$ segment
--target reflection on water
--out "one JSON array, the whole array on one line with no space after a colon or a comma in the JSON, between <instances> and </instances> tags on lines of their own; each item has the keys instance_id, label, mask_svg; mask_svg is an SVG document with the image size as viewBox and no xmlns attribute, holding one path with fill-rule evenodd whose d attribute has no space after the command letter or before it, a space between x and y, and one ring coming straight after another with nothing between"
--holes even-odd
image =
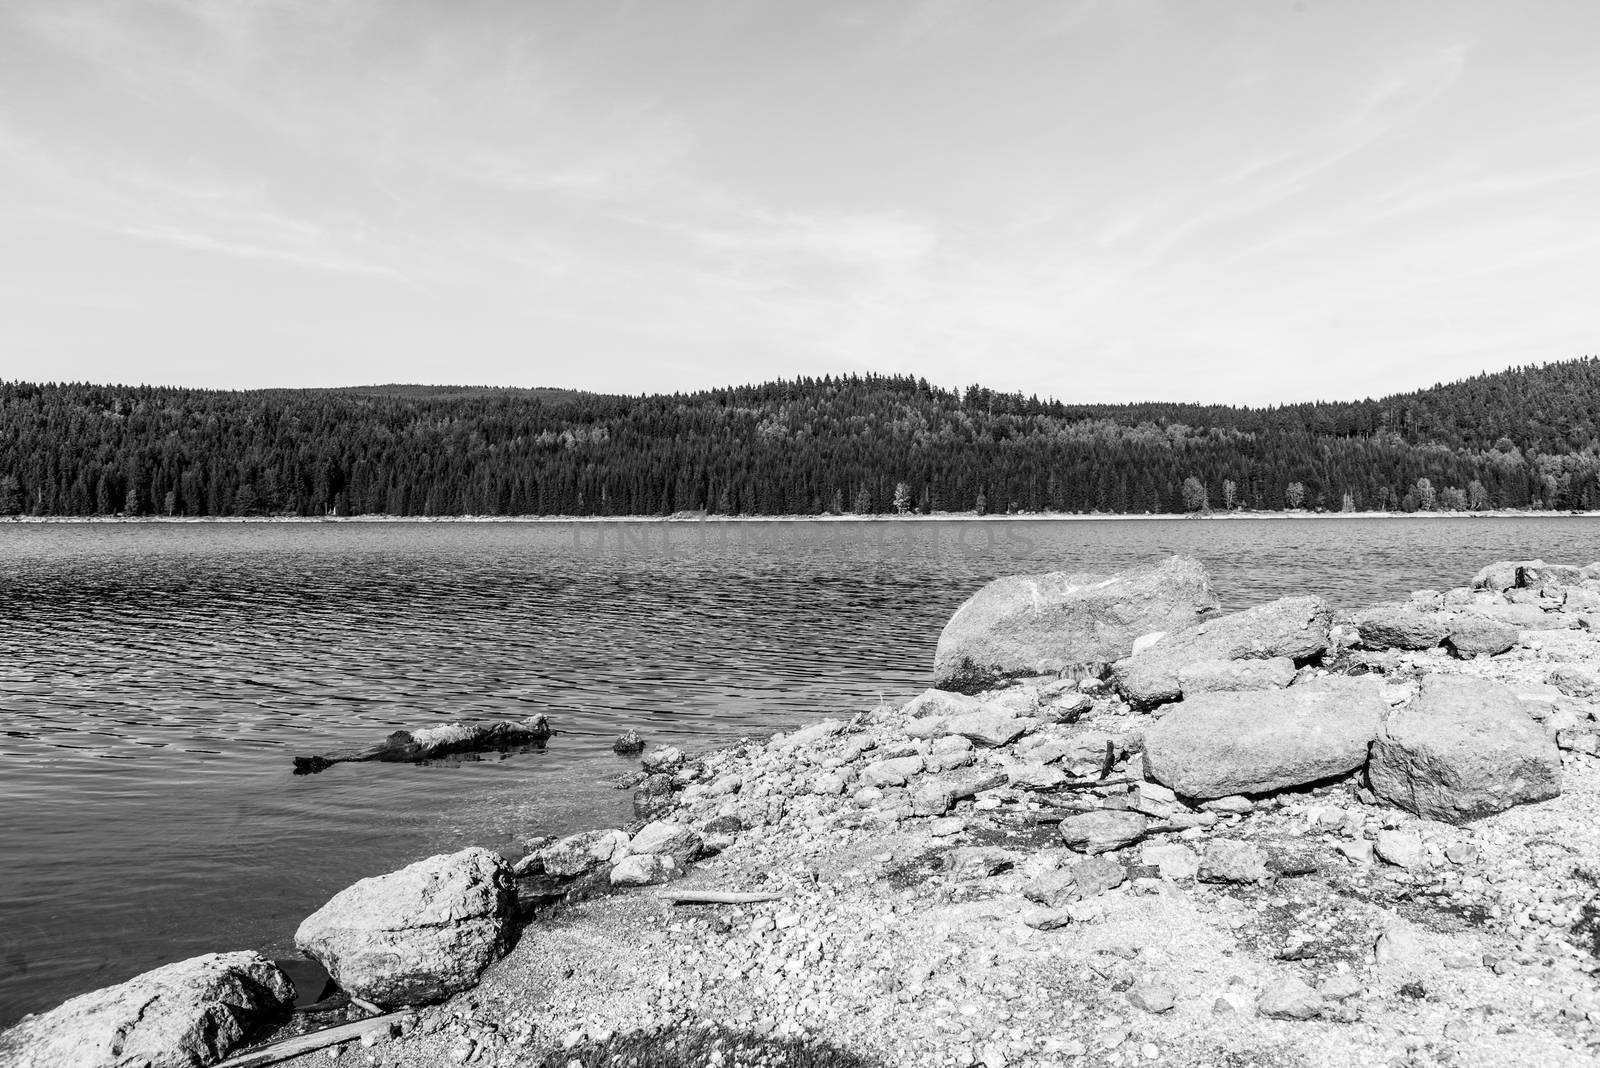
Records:
<instances>
[{"instance_id":1,"label":"reflection on water","mask_svg":"<svg viewBox=\"0 0 1600 1068\"><path fill-rule=\"evenodd\" d=\"M1229 608L1291 593L1320 592L1345 607L1461 580L1490 558L1542 556L1584 562L1600 557L1600 529L1592 519L1481 520L592 524L0 524L0 911L0 1022L186 954L245 946L285 950L297 921L347 883L433 852L627 820L627 798L604 781L631 763L610 753L611 738L629 726L653 740L701 746L911 695L925 684L939 627L965 596L997 574L1058 569L1110 570L1184 550L1203 558ZM346 764L313 776L292 776L292 756L373 743L393 731L463 715L520 717L544 710L562 733L543 751L431 765Z\"/></svg>"}]
</instances>

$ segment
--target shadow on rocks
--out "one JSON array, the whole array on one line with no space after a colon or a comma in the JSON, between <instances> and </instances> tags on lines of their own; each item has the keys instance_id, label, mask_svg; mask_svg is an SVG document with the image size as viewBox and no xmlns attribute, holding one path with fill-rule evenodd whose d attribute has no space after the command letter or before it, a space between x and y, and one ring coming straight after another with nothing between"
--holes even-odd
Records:
<instances>
[{"instance_id":1,"label":"shadow on rocks","mask_svg":"<svg viewBox=\"0 0 1600 1068\"><path fill-rule=\"evenodd\" d=\"M756 1068L887 1068L882 1062L835 1047L823 1041L799 1038L775 1038L718 1028L694 1029L655 1029L621 1034L599 1042L585 1041L565 1050L552 1052L538 1063L538 1068L566 1068L575 1062L586 1068L698 1068L711 1063L747 1065Z\"/></svg>"}]
</instances>

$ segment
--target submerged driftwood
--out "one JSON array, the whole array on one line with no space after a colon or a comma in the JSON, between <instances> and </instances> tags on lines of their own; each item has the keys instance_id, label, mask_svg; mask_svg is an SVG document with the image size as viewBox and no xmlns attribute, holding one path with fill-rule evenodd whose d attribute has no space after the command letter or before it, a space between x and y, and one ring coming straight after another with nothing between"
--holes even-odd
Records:
<instances>
[{"instance_id":1,"label":"submerged driftwood","mask_svg":"<svg viewBox=\"0 0 1600 1068\"><path fill-rule=\"evenodd\" d=\"M369 747L294 758L295 774L315 773L338 763L370 761L395 762L418 762L457 753L509 749L521 746L541 746L554 734L544 713L519 722L499 721L462 721L414 731L395 731L382 742Z\"/></svg>"}]
</instances>

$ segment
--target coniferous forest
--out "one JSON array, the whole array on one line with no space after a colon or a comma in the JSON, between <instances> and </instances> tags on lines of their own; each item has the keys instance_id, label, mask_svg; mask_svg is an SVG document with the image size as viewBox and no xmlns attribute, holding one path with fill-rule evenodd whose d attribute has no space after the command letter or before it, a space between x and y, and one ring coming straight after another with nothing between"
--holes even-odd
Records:
<instances>
[{"instance_id":1,"label":"coniferous forest","mask_svg":"<svg viewBox=\"0 0 1600 1068\"><path fill-rule=\"evenodd\" d=\"M952 392L909 377L829 376L688 393L630 397L555 390L402 386L238 392L77 384L0 383L0 515L78 516L93 515L661 515L684 511L753 515L948 511L1122 513L1281 509L1439 511L1497 508L1600 509L1600 358L1493 373L1383 399L1252 408L1165 403L1075 404L972 387Z\"/></svg>"}]
</instances>

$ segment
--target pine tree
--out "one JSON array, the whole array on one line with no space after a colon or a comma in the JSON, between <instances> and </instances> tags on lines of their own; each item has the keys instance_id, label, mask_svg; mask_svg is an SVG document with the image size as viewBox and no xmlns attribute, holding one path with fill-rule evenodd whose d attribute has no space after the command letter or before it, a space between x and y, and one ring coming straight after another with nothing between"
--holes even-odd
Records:
<instances>
[{"instance_id":1,"label":"pine tree","mask_svg":"<svg viewBox=\"0 0 1600 1068\"><path fill-rule=\"evenodd\" d=\"M909 486L906 482L901 481L896 484L893 497L893 508L896 514L905 514L909 511L911 504L911 494Z\"/></svg>"}]
</instances>

